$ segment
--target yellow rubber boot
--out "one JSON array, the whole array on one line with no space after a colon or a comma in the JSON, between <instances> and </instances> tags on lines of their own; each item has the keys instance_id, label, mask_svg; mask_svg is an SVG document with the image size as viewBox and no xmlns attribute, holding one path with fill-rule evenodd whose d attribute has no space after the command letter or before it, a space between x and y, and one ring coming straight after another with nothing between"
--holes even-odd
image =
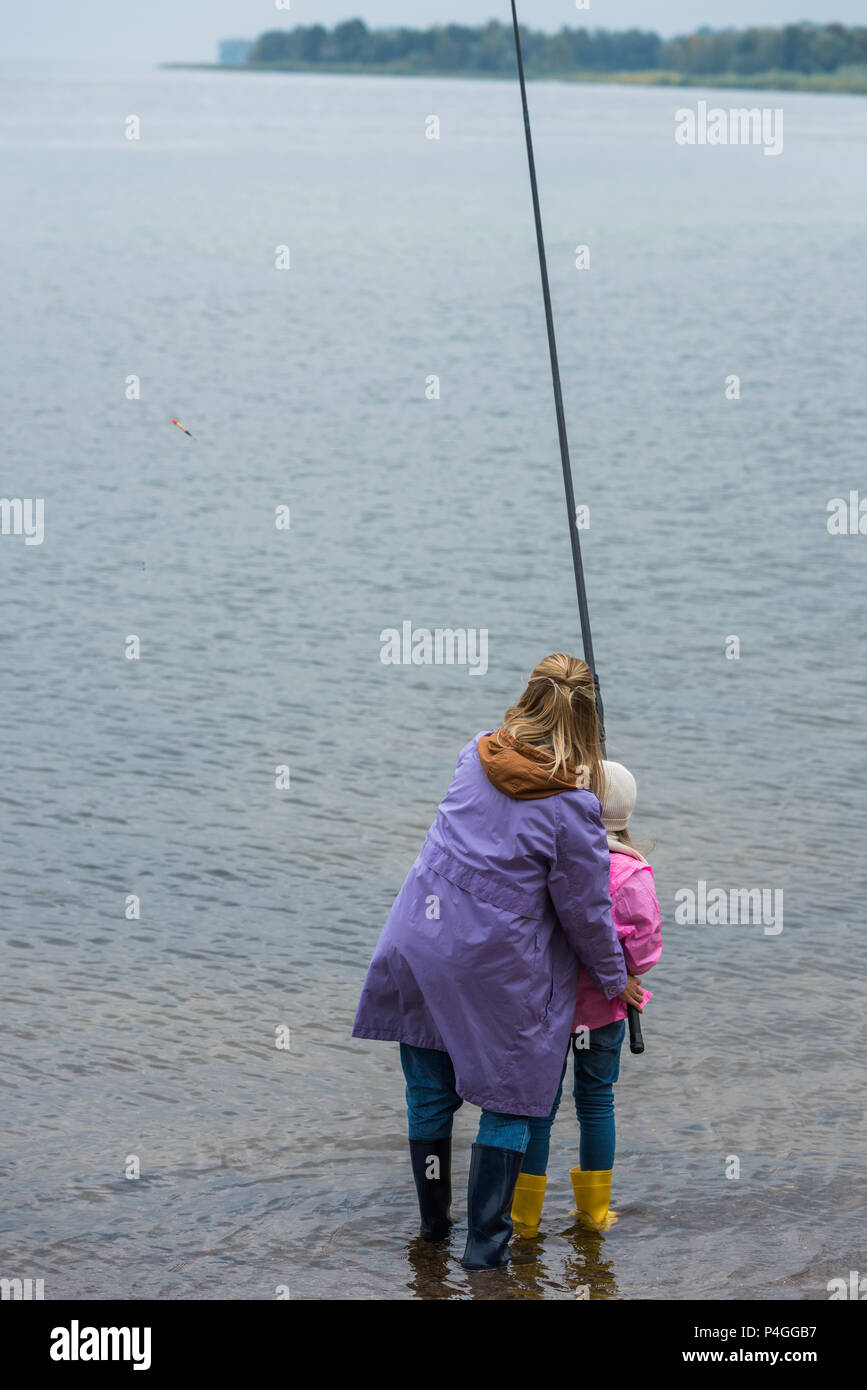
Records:
<instances>
[{"instance_id":1,"label":"yellow rubber boot","mask_svg":"<svg viewBox=\"0 0 867 1390\"><path fill-rule=\"evenodd\" d=\"M516 1234L525 1238L538 1235L547 1179L545 1175L539 1176L521 1172L517 1179L514 1191L511 1213Z\"/></svg>"},{"instance_id":2,"label":"yellow rubber boot","mask_svg":"<svg viewBox=\"0 0 867 1390\"><path fill-rule=\"evenodd\" d=\"M576 1205L576 1209L572 1214L577 1215L582 1224L588 1229L595 1231L603 1231L615 1223L619 1216L609 1208L612 1176L612 1170L583 1172L577 1165L570 1172Z\"/></svg>"}]
</instances>

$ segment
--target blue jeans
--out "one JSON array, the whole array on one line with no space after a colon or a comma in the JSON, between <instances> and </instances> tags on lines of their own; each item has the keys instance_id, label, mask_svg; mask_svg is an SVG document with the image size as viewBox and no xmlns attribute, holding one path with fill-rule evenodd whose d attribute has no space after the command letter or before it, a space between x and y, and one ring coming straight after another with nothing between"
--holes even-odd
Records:
<instances>
[{"instance_id":1,"label":"blue jeans","mask_svg":"<svg viewBox=\"0 0 867 1390\"><path fill-rule=\"evenodd\" d=\"M448 1053L401 1044L400 1055L406 1082L406 1097L410 1140L431 1140L451 1137L454 1112L464 1103L455 1088L455 1071ZM549 1117L533 1118L482 1110L476 1143L527 1153L531 1143L536 1153L544 1153L546 1166L550 1139L550 1132L562 1092L562 1075L560 1087ZM528 1168L525 1158L524 1171L544 1173L545 1169Z\"/></svg>"},{"instance_id":2,"label":"blue jeans","mask_svg":"<svg viewBox=\"0 0 867 1390\"><path fill-rule=\"evenodd\" d=\"M573 1093L580 1130L579 1162L582 1171L607 1171L613 1168L616 1141L613 1086L619 1076L620 1054L625 1035L626 1023L622 1020L588 1031L588 1048L574 1048L574 1082ZM526 1151L523 1171L541 1175L546 1172L550 1136L540 1137L538 1148L531 1143ZM552 1119L560 1100L563 1079L554 1103Z\"/></svg>"}]
</instances>

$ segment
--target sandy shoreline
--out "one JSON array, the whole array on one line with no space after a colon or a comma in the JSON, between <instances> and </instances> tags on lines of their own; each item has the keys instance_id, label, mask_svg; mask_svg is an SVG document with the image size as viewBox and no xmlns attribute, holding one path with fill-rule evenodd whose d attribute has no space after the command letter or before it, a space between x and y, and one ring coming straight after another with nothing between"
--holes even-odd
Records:
<instances>
[{"instance_id":1,"label":"sandy shoreline","mask_svg":"<svg viewBox=\"0 0 867 1390\"><path fill-rule=\"evenodd\" d=\"M752 91L779 91L820 92L830 94L867 95L867 70L845 78L835 74L811 74L772 72L745 77L734 74L696 75L654 71L602 73L592 72L528 75L528 80L642 86L725 88ZM514 73L460 70L451 72L399 69L389 65L347 64L287 64L283 63L251 64L164 62L158 65L160 69L173 70L243 72L275 72L332 75L379 76L481 80L514 80Z\"/></svg>"}]
</instances>

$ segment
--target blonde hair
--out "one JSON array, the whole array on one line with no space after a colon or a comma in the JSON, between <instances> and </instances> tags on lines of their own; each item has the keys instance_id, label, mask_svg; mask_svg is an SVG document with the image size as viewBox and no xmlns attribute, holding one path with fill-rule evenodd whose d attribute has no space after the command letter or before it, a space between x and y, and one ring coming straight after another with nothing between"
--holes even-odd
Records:
<instances>
[{"instance_id":1,"label":"blonde hair","mask_svg":"<svg viewBox=\"0 0 867 1390\"><path fill-rule=\"evenodd\" d=\"M605 785L593 675L584 661L558 652L541 661L531 673L526 689L518 702L506 711L502 727L513 739L543 747L551 752L550 776L581 767L588 769L590 790L600 799Z\"/></svg>"}]
</instances>

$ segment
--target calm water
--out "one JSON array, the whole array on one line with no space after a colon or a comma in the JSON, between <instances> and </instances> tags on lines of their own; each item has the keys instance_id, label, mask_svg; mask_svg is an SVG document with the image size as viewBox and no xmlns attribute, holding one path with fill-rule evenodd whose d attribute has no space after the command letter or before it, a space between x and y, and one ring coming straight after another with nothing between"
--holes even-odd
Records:
<instances>
[{"instance_id":1,"label":"calm water","mask_svg":"<svg viewBox=\"0 0 867 1390\"><path fill-rule=\"evenodd\" d=\"M281 1284L297 1299L572 1298L584 1283L599 1298L825 1299L827 1279L863 1269L865 780L863 603L867 538L827 534L827 500L864 488L867 103L855 97L757 97L785 109L785 150L677 147L673 111L700 99L742 105L739 94L534 84L531 97L578 495L592 510L584 549L612 754L639 776L638 834L650 839L667 930L641 1059L625 1055L618 1097L617 1225L602 1240L574 1231L569 1212L577 1130L565 1104L555 1130L543 1240L492 1277L461 1272L462 1225L447 1255L418 1248L396 1046L348 1039L355 1003L378 932L468 737L497 723L542 654L579 645L517 92L510 84L177 72L63 74L5 73L0 126L8 218L2 236L5 496L45 498L45 543L1 536L0 707L3 713L2 1275L45 1279L45 1296L270 1299ZM381 665L381 629L412 623L489 629L490 670ZM676 925L675 893L696 883L784 890L784 928ZM458 1216L476 1113L466 1106L456 1122ZM574 269L577 244L590 244L591 270ZM274 269L275 246L290 247L291 270ZM430 113L443 123L439 143L423 138ZM274 528L278 505L291 506L291 531ZM128 115L141 117L141 140L123 138ZM730 373L741 377L741 400L724 399ZM141 660L124 659L127 636L140 637ZM141 377L141 400L124 399L129 375ZM127 894L140 897L140 919L125 919Z\"/></svg>"}]
</instances>

